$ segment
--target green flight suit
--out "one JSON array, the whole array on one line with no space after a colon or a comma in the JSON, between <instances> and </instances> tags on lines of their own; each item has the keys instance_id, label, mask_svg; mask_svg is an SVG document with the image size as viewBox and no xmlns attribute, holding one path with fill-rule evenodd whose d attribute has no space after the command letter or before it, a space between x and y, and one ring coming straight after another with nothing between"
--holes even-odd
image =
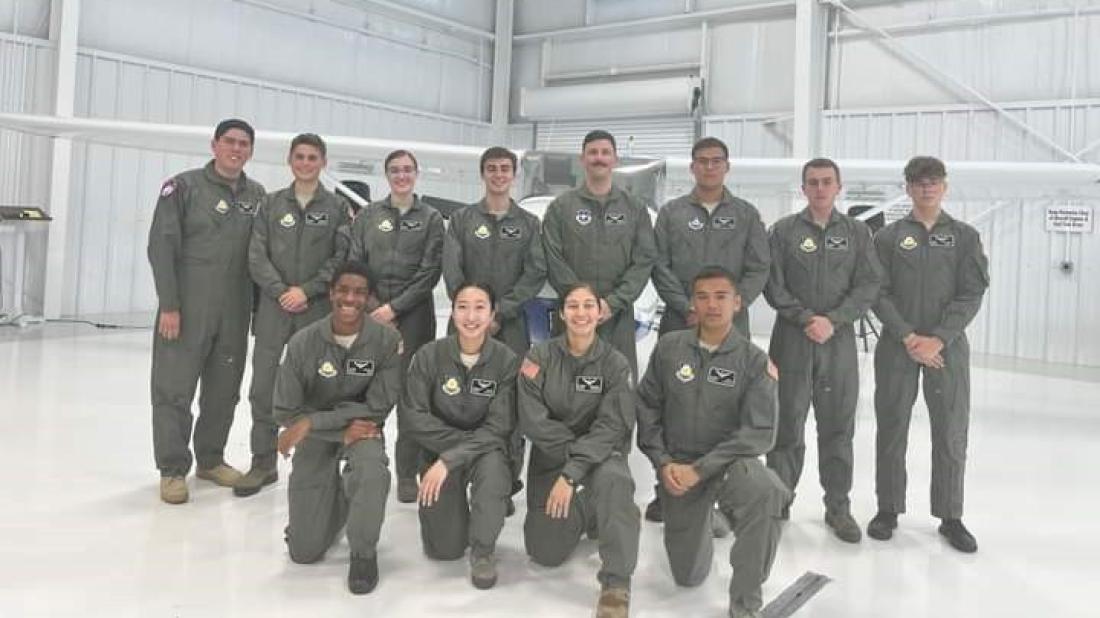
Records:
<instances>
[{"instance_id":1,"label":"green flight suit","mask_svg":"<svg viewBox=\"0 0 1100 618\"><path fill-rule=\"evenodd\" d=\"M963 491L970 408L969 347L964 328L976 317L989 282L988 265L977 229L942 212L930 231L911 214L881 229L873 240L886 277L874 311L883 324L882 337L875 350L876 488L879 510L897 513L905 512L906 474L905 461L909 423L918 388L918 375L923 375L924 398L928 408L932 440L931 503L932 516L955 520L963 515ZM910 334L938 337L943 343L944 369L927 368L910 359L902 340Z\"/></svg>"},{"instance_id":2,"label":"green flight suit","mask_svg":"<svg viewBox=\"0 0 1100 618\"><path fill-rule=\"evenodd\" d=\"M425 345L414 356L407 375L403 397L398 409L400 430L420 447L422 473L440 459L449 471L436 503L428 507L420 506L421 535L425 553L433 559L452 560L461 557L468 545L474 557L492 555L506 516L506 502L510 494L512 479L507 457L507 443L515 427L515 384L519 359L506 345L493 339L486 341L474 366L469 369L462 363L457 334Z\"/></svg>"},{"instance_id":3,"label":"green flight suit","mask_svg":"<svg viewBox=\"0 0 1100 618\"><path fill-rule=\"evenodd\" d=\"M733 573L729 588L731 604L754 610L762 606L761 586L770 574L781 532L780 513L792 495L780 479L758 459L774 445L777 412L776 383L767 372L768 356L732 328L724 342L712 353L701 346L695 330L680 330L660 337L638 391L638 444L658 472L667 463L693 464L701 482L682 496L671 495L661 483L658 492L663 513L665 546L674 579L681 586L698 586L708 577L712 561L713 545L711 521L715 501L733 524L736 539L729 554Z\"/></svg>"},{"instance_id":4,"label":"green flight suit","mask_svg":"<svg viewBox=\"0 0 1100 618\"><path fill-rule=\"evenodd\" d=\"M573 357L563 335L533 346L523 364L518 381L518 417L522 432L532 444L527 476L527 514L524 525L524 540L528 555L537 563L547 566L559 566L571 555L584 531L597 531L602 566L597 577L602 585L628 587L636 565L640 528L640 512L634 501L634 483L627 463L635 417L629 362L620 352L598 337L584 357ZM544 512L549 491L561 475L574 480L577 489L565 519L552 519Z\"/></svg>"},{"instance_id":5,"label":"green flight suit","mask_svg":"<svg viewBox=\"0 0 1100 618\"><path fill-rule=\"evenodd\" d=\"M592 195L586 187L571 190L557 197L547 208L543 222L543 240L549 281L560 296L571 283L583 282L592 284L600 298L606 299L614 315L597 329L599 334L625 356L630 365L632 376L637 376L637 361L633 304L643 290L651 274L655 253L652 225L648 211L621 188L613 186L609 194L601 198ZM559 321L555 326L560 333L561 327Z\"/></svg>"},{"instance_id":6,"label":"green flight suit","mask_svg":"<svg viewBox=\"0 0 1100 618\"><path fill-rule=\"evenodd\" d=\"M805 454L804 429L809 406L813 405L817 429L818 469L827 509L847 513L853 474L853 440L859 389L859 380L854 323L863 316L877 297L882 275L869 230L864 223L834 210L824 228L817 226L808 208L779 220L770 230L771 274L764 295L777 312L768 352L779 369L779 424L775 448L767 455L767 463L793 492L801 475ZM816 344L805 335L804 329L814 315L826 316L834 325L834 335L823 344Z\"/></svg>"},{"instance_id":7,"label":"green flight suit","mask_svg":"<svg viewBox=\"0 0 1100 618\"><path fill-rule=\"evenodd\" d=\"M304 210L298 203L293 184L265 197L255 220L249 248L249 271L260 292L252 329L255 337L252 359L252 380L249 393L253 422L250 440L254 463L265 469L275 467L277 429L272 414L272 400L277 368L285 345L292 334L329 313L328 286L333 272L346 258L350 242L346 201L319 185ZM299 286L308 297L308 306L302 313L290 313L282 309L278 298L292 286Z\"/></svg>"},{"instance_id":8,"label":"green flight suit","mask_svg":"<svg viewBox=\"0 0 1100 618\"><path fill-rule=\"evenodd\" d=\"M766 232L759 213L753 205L723 189L722 199L713 212L708 213L693 193L671 200L660 209L654 226L657 254L653 269L653 284L666 305L659 332L663 334L687 328L686 317L691 309L691 281L702 268L715 265L724 267L734 275L738 292L742 299L742 310L735 316L734 325L745 337L750 337L748 308L763 291L768 277L770 256Z\"/></svg>"},{"instance_id":9,"label":"green flight suit","mask_svg":"<svg viewBox=\"0 0 1100 618\"><path fill-rule=\"evenodd\" d=\"M403 214L387 198L372 204L358 215L352 227L352 240L349 259L363 262L368 268L372 292L380 304L390 304L397 316L397 327L404 340L404 364L406 369L413 354L424 344L436 338L436 321L433 297L433 289L440 279L442 268L441 263L445 232L443 218L435 209L416 198L408 211ZM398 479L414 478L417 472L418 456L415 446L399 434L394 449Z\"/></svg>"},{"instance_id":10,"label":"green flight suit","mask_svg":"<svg viewBox=\"0 0 1100 618\"><path fill-rule=\"evenodd\" d=\"M290 558L299 564L320 561L346 523L346 533L352 554L366 559L375 555L390 483L383 438L362 439L346 447L343 442L344 429L355 419L371 420L382 428L389 413L400 397L402 377L401 337L394 329L365 319L356 340L346 349L334 339L330 317L324 317L294 334L287 345L286 355L278 371L274 399L274 418L281 426L288 427L302 417L310 418L311 430L294 450L288 488L289 521L285 532ZM341 459L346 461L341 474Z\"/></svg>"},{"instance_id":11,"label":"green flight suit","mask_svg":"<svg viewBox=\"0 0 1100 618\"><path fill-rule=\"evenodd\" d=\"M253 220L265 190L243 173L234 183L216 175L213 160L202 168L186 171L164 183L153 216L148 241L148 254L158 298L159 312L180 311L180 334L178 340L165 340L154 325L151 379L152 421L155 463L163 476L185 476L191 467L192 402L200 379L199 416L194 425L194 449L199 469L210 469L222 464L226 440L232 423L247 353L247 341L254 289L248 273L248 247Z\"/></svg>"}]
</instances>

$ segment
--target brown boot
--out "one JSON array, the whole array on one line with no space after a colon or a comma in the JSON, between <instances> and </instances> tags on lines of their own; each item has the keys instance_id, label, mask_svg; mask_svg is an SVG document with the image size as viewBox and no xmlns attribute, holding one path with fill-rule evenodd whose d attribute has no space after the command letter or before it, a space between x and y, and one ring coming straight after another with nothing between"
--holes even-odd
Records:
<instances>
[{"instance_id":1,"label":"brown boot","mask_svg":"<svg viewBox=\"0 0 1100 618\"><path fill-rule=\"evenodd\" d=\"M602 589L596 609L596 618L627 618L629 615L629 604L630 592L626 587L606 586Z\"/></svg>"},{"instance_id":2,"label":"brown boot","mask_svg":"<svg viewBox=\"0 0 1100 618\"><path fill-rule=\"evenodd\" d=\"M189 494L187 485L184 477L180 476L168 476L161 477L160 486L160 497L163 502L170 504L179 504L186 503L189 499Z\"/></svg>"},{"instance_id":3,"label":"brown boot","mask_svg":"<svg viewBox=\"0 0 1100 618\"><path fill-rule=\"evenodd\" d=\"M234 487L240 482L244 475L239 471L224 463L222 463L212 468L206 469L197 469L196 474L197 478L211 481L219 485L227 487Z\"/></svg>"}]
</instances>

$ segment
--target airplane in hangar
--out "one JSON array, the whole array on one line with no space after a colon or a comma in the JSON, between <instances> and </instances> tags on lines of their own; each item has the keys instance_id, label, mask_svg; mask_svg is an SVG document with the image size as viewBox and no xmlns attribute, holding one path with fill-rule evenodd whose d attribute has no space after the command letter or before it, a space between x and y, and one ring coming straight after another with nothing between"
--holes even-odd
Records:
<instances>
[{"instance_id":1,"label":"airplane in hangar","mask_svg":"<svg viewBox=\"0 0 1100 618\"><path fill-rule=\"evenodd\" d=\"M1100 198L1100 165L1085 163L976 161L947 161L953 196L974 199L1058 198L1069 201ZM208 155L211 136L211 127L107 119L0 113L0 127L39 136L71 139L96 144L191 155ZM361 207L368 203L356 192L338 180L331 170L381 177L379 161L388 153L401 147L417 154L422 174L439 181L477 182L477 162L484 147L415 141L325 135L330 167L323 180ZM868 220L906 203L901 174L906 161L877 159L836 160L842 171L847 205L860 204L858 218ZM521 164L516 184L519 205L541 216L554 195L578 184L583 177L576 154L516 149ZM648 206L653 217L663 201L666 184L690 187L689 157L622 156L615 179ZM800 168L805 161L788 158L733 158L729 183L737 194L752 196L789 196L794 204L797 200ZM253 162L283 165L294 133L256 129ZM656 328L663 306L651 283L634 305L639 337ZM534 340L546 337L553 293L547 285L537 302L528 308ZM430 195L427 200L447 215L462 203Z\"/></svg>"}]
</instances>

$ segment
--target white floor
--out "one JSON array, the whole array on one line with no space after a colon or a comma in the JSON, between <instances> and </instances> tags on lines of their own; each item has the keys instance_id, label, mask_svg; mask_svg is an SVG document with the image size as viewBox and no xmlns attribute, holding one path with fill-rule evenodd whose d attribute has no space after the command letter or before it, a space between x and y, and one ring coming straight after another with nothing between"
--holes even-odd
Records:
<instances>
[{"instance_id":1,"label":"white floor","mask_svg":"<svg viewBox=\"0 0 1100 618\"><path fill-rule=\"evenodd\" d=\"M150 331L99 331L87 326L49 325L30 329L0 329L0 616L523 616L527 618L590 615L597 593L595 544L585 540L568 565L554 571L534 566L524 555L521 536L523 509L506 524L499 546L500 581L493 591L476 591L467 583L465 562L432 563L421 553L415 507L390 501L380 547L381 582L374 594L355 598L346 592L347 546L337 545L322 564L301 567L288 561L281 536L286 517L285 480L250 499L235 499L229 491L191 478L192 502L168 507L157 499L157 475L152 464L148 395ZM910 460L910 509L893 541L847 545L831 537L822 523L812 439L809 463L764 596L769 600L808 570L834 579L796 615L808 617L1100 616L1091 589L1100 574L1100 372L1040 367L994 369L975 367L966 520L981 545L977 555L960 555L940 540L928 512L929 445L926 413L918 406L912 429ZM725 616L729 539L717 541L715 567L709 580L698 589L678 589L669 578L658 525L644 523L632 602L633 616ZM870 357L864 356L864 391L858 419L854 513L863 524L873 513L873 424ZM241 404L229 443L228 461L247 466L248 407ZM652 472L637 453L633 458L639 506L651 497Z\"/></svg>"}]
</instances>

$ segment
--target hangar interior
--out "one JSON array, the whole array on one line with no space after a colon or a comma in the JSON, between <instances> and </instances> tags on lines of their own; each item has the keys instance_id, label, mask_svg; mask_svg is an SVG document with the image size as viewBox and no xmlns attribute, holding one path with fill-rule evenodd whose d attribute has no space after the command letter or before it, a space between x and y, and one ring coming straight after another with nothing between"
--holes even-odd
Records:
<instances>
[{"instance_id":1,"label":"hangar interior","mask_svg":"<svg viewBox=\"0 0 1100 618\"><path fill-rule=\"evenodd\" d=\"M1085 0L188 0L0 0L0 112L207 126L234 115L261 129L576 153L584 132L599 126L615 134L625 155L683 158L700 135L725 139L735 160L727 185L758 206L767 225L803 205L797 177L769 186L740 182L736 159L811 158L902 161L915 154L936 155L950 162L1100 164L1100 1ZM46 137L0 126L0 205L41 207L53 221L0 221L0 401L9 429L0 440L13 505L2 513L0 612L7 615L157 615L360 614L376 602L385 615L563 616L587 611L594 547L562 576L527 564L516 520L508 520L501 543L514 568L488 597L468 589L457 565L428 563L418 552L415 509L392 504L383 534L383 598L350 599L340 587L341 552L316 569L291 566L283 557L284 487L245 504L208 487L185 513L155 502L148 435L148 327L158 304L145 250L157 190L173 173L203 164L203 156ZM893 546L842 547L825 536L818 505L803 499L792 515L766 595L773 598L805 570L821 572L834 579L798 616L1093 616L1087 588L1100 572L1087 557L1100 552L1097 506L1100 381L1100 240L1094 221L1100 186L1038 181L1016 186L981 179L951 185L945 208L979 229L990 261L992 287L968 332L974 353L969 519L986 543L977 556L957 556L942 548L927 517L927 419L918 403L910 450L914 520L928 521ZM637 616L720 615L728 570L720 544L712 577L700 590L677 589L668 579L658 529L645 524L633 606ZM862 522L872 514L873 411L870 355L860 354L864 375L857 430L856 510ZM476 171L427 164L417 190L454 201L474 202L483 190ZM889 221L909 209L900 174L896 183L847 182L843 204L881 206ZM341 160L329 169L337 178L364 180L380 195L386 191L378 160ZM1050 230L1050 209L1068 206L1092 213L1084 231ZM255 162L246 171L272 190L290 182L286 166ZM241 401L229 456L247 457L247 403ZM753 306L753 334L764 347L774 315L762 299ZM639 505L651 496L649 464L633 455ZM670 174L662 191L667 198L689 191L692 178ZM810 441L803 491L813 495L814 444ZM123 325L107 331L66 319ZM640 344L639 358L648 357L652 336Z\"/></svg>"}]
</instances>

